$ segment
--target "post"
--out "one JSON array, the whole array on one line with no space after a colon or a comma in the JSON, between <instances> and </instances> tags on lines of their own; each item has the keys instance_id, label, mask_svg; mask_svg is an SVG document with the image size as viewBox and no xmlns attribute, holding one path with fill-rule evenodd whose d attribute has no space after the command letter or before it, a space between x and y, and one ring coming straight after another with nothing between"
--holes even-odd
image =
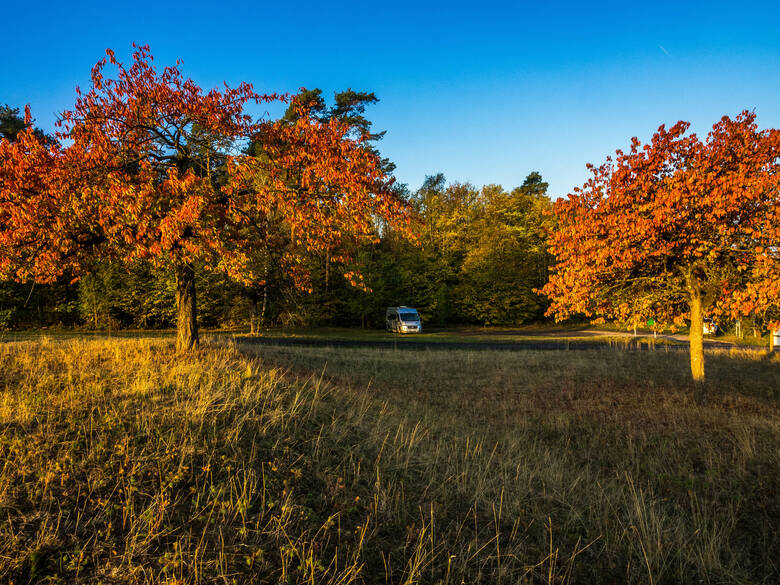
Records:
<instances>
[{"instance_id":1,"label":"post","mask_svg":"<svg viewBox=\"0 0 780 585\"><path fill-rule=\"evenodd\" d=\"M177 352L186 352L198 347L199 343L197 320L195 277L194 269L191 264L182 263L176 266L176 280L177 288L176 292L177 310L177 337L176 346Z\"/></svg>"},{"instance_id":2,"label":"post","mask_svg":"<svg viewBox=\"0 0 780 585\"><path fill-rule=\"evenodd\" d=\"M256 333L256 326L257 306L257 302L255 296L254 291L252 291L250 301L250 334L253 335Z\"/></svg>"}]
</instances>

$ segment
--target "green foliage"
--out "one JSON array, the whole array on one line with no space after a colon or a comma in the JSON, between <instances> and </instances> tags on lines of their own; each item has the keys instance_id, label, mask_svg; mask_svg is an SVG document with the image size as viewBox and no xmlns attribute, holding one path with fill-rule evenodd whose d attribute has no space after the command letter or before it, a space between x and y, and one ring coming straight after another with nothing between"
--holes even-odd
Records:
<instances>
[{"instance_id":1,"label":"green foliage","mask_svg":"<svg viewBox=\"0 0 780 585\"><path fill-rule=\"evenodd\" d=\"M79 311L85 326L98 329L114 327L150 328L171 327L175 322L175 276L163 268L156 268L144 263L135 263L128 268L118 264L101 264L79 282ZM199 269L197 279L201 323L206 326L219 326L243 324L249 315L249 300L242 287L220 274Z\"/></svg>"},{"instance_id":2,"label":"green foliage","mask_svg":"<svg viewBox=\"0 0 780 585\"><path fill-rule=\"evenodd\" d=\"M6 104L0 107L0 137L10 141L14 141L19 132L28 127L21 115L18 108L13 108Z\"/></svg>"},{"instance_id":3,"label":"green foliage","mask_svg":"<svg viewBox=\"0 0 780 585\"><path fill-rule=\"evenodd\" d=\"M429 176L412 199L422 220L420 248L404 242L393 242L394 262L388 264L389 269L397 272L397 291L404 302L390 300L389 304L408 304L417 307L425 320L437 325L450 323L517 324L540 318L545 308L542 299L532 291L546 282L549 259L546 250L546 233L550 203L546 195L547 185L538 173L531 173L522 186L508 193L500 186L490 185L477 189L469 184L447 184L443 174Z\"/></svg>"},{"instance_id":4,"label":"green foliage","mask_svg":"<svg viewBox=\"0 0 780 585\"><path fill-rule=\"evenodd\" d=\"M78 304L78 288L64 280L63 281L48 285L43 285L28 283L0 282L0 329L19 328L35 328L55 326L69 326L79 323Z\"/></svg>"},{"instance_id":5,"label":"green foliage","mask_svg":"<svg viewBox=\"0 0 780 585\"><path fill-rule=\"evenodd\" d=\"M546 308L542 300L534 291L546 282L549 259L547 254L545 230L550 203L546 195L547 185L538 173L531 173L521 187L507 194L499 187L491 186L483 188L481 196L482 213L474 223L472 232L474 240L468 248L460 272L460 281L457 291L457 301L460 313L486 325L523 323L540 317Z\"/></svg>"},{"instance_id":6,"label":"green foliage","mask_svg":"<svg viewBox=\"0 0 780 585\"><path fill-rule=\"evenodd\" d=\"M12 142L15 141L19 133L30 125L25 120L21 114L19 108L15 108L5 104L0 107L0 140L5 139ZM51 137L46 135L41 129L35 127L34 132L40 139L48 142L53 141Z\"/></svg>"}]
</instances>

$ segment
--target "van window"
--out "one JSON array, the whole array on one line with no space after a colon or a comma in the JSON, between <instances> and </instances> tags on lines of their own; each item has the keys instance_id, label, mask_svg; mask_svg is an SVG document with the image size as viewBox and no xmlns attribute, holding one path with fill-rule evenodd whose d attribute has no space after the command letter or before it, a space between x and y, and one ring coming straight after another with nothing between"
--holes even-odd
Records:
<instances>
[{"instance_id":1,"label":"van window","mask_svg":"<svg viewBox=\"0 0 780 585\"><path fill-rule=\"evenodd\" d=\"M404 311L399 313L401 320L406 322L417 321L419 320L419 315L415 312Z\"/></svg>"}]
</instances>

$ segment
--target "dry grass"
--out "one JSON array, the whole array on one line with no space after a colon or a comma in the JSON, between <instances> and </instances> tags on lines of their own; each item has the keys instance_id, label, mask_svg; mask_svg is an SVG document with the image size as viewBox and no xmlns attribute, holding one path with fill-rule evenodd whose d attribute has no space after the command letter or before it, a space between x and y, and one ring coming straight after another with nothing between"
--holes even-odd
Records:
<instances>
[{"instance_id":1,"label":"dry grass","mask_svg":"<svg viewBox=\"0 0 780 585\"><path fill-rule=\"evenodd\" d=\"M697 408L684 384L687 356L675 353L577 352L424 352L262 347L258 356L216 341L188 359L177 358L167 340L45 341L0 344L0 582L27 583L517 583L755 583L780 580L779 492L780 488L780 364L778 358L749 354L708 354L710 405Z\"/></svg>"}]
</instances>

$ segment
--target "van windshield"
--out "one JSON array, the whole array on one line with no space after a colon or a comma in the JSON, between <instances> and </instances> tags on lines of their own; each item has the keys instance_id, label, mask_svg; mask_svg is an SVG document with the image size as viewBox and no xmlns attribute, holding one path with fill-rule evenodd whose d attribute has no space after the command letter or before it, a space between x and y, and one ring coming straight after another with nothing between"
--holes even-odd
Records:
<instances>
[{"instance_id":1,"label":"van windshield","mask_svg":"<svg viewBox=\"0 0 780 585\"><path fill-rule=\"evenodd\" d=\"M402 321L408 322L417 321L419 320L419 315L415 312L400 312L399 315Z\"/></svg>"}]
</instances>

